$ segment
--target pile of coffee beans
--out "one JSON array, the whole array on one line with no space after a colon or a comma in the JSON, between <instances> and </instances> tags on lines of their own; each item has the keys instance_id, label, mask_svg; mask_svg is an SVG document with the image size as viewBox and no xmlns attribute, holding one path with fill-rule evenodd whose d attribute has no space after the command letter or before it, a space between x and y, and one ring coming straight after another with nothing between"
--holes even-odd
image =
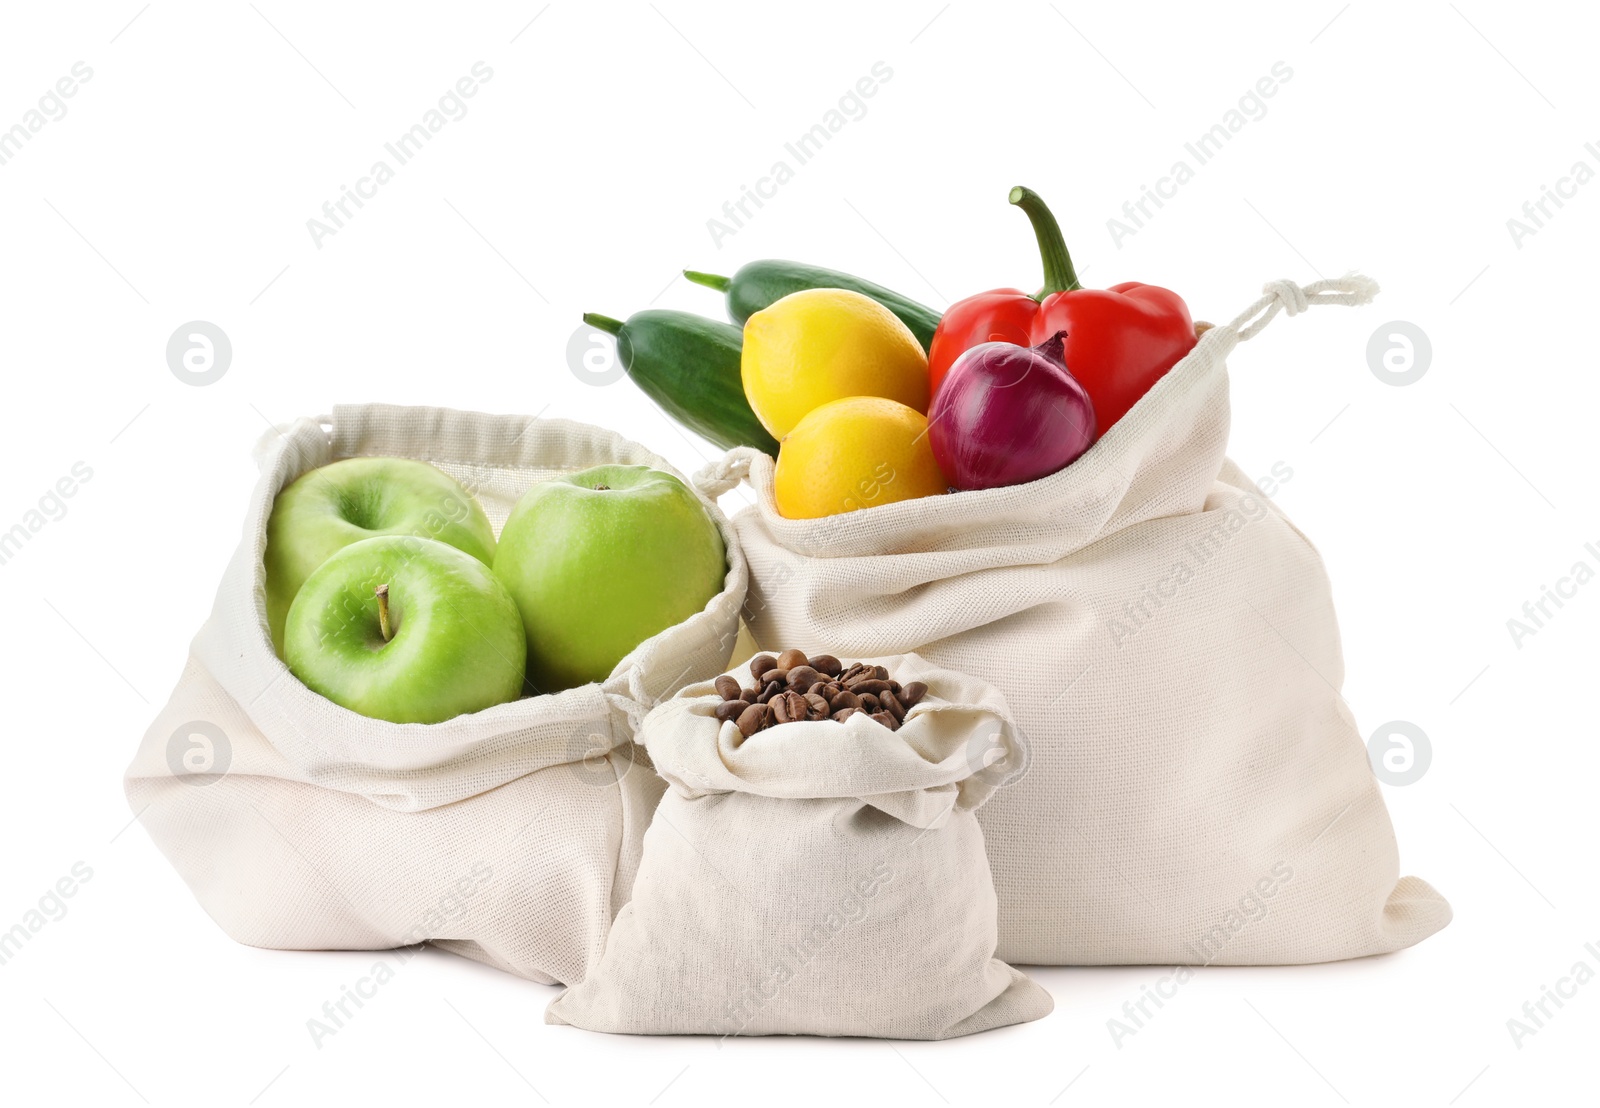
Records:
<instances>
[{"instance_id":1,"label":"pile of coffee beans","mask_svg":"<svg viewBox=\"0 0 1600 1108\"><path fill-rule=\"evenodd\" d=\"M717 678L714 687L723 700L714 713L723 722L734 721L745 738L772 726L805 720L845 720L862 713L891 730L897 730L908 711L928 693L923 682L900 683L890 677L885 667L856 663L846 668L835 656L824 654L808 657L802 651L790 649L776 655L758 654L748 665L757 688L743 688L735 677L726 674Z\"/></svg>"}]
</instances>

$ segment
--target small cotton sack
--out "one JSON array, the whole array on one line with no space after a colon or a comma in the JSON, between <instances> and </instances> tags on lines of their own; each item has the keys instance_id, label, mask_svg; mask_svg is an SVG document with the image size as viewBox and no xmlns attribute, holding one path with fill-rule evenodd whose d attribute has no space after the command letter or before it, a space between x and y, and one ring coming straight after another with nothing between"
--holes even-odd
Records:
<instances>
[{"instance_id":1,"label":"small cotton sack","mask_svg":"<svg viewBox=\"0 0 1600 1108\"><path fill-rule=\"evenodd\" d=\"M1364 304L1377 290L1370 278L1350 277L1306 286L1277 282L1231 325L1215 327L1083 456L1062 471L1028 484L897 502L820 520L785 520L775 507L771 458L736 449L696 479L712 497L748 480L759 502L734 519L752 575L745 616L758 642L845 655L916 650L930 660L999 685L1032 747L1032 769L980 812L999 898L1000 958L1026 964L1262 964L1315 962L1392 951L1416 943L1450 921L1448 903L1418 877L1400 877L1394 834L1351 711L1339 693L1344 670L1329 583L1317 550L1226 455L1230 414L1226 356L1283 310L1293 316L1312 304Z\"/></svg>"},{"instance_id":2,"label":"small cotton sack","mask_svg":"<svg viewBox=\"0 0 1600 1108\"><path fill-rule=\"evenodd\" d=\"M520 700L436 724L396 724L357 715L309 691L275 656L267 632L263 587L266 523L277 491L309 469L354 456L407 457L431 462L479 497L497 533L522 492L554 474L604 463L644 464L672 472L664 460L610 432L572 422L373 404L335 409L330 421L305 419L264 437L257 453L261 474L246 512L244 534L172 696L150 727L125 779L129 804L205 909L230 936L249 945L287 949L384 949L426 941L542 983L577 982L601 953L611 919L628 897L645 828L663 785L631 748L632 729L657 699L728 665L747 576L726 517L707 504L728 549L724 589L700 613L638 646L603 683Z\"/></svg>"},{"instance_id":3,"label":"small cotton sack","mask_svg":"<svg viewBox=\"0 0 1600 1108\"><path fill-rule=\"evenodd\" d=\"M906 655L872 659L902 682L925 681L930 691L895 732L865 717L780 724L744 740L735 723L719 723L712 713L721 700L710 683L692 685L646 717L639 738L669 786L647 834L633 898L618 916L599 967L549 1005L545 1022L623 1033L734 1035L804 1034L941 1040L1044 1017L1054 1004L1046 990L994 957L996 905L976 811L1025 760L1001 693L986 683ZM734 672L746 688L754 684L747 666Z\"/></svg>"}]
</instances>

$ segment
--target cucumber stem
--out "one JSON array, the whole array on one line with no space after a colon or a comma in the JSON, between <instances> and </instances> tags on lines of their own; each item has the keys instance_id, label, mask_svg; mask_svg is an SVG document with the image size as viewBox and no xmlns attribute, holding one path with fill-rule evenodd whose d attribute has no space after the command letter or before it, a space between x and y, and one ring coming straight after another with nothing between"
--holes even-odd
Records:
<instances>
[{"instance_id":1,"label":"cucumber stem","mask_svg":"<svg viewBox=\"0 0 1600 1108\"><path fill-rule=\"evenodd\" d=\"M583 322L589 325L614 336L619 335L624 325L623 322L608 316L596 313L583 313L582 318Z\"/></svg>"},{"instance_id":2,"label":"cucumber stem","mask_svg":"<svg viewBox=\"0 0 1600 1108\"><path fill-rule=\"evenodd\" d=\"M1010 191L1009 202L1021 208L1032 223L1038 244L1044 271L1044 286L1034 299L1039 300L1053 293L1078 289L1082 287L1078 280L1058 223L1040 196L1027 187L1017 186Z\"/></svg>"},{"instance_id":3,"label":"cucumber stem","mask_svg":"<svg viewBox=\"0 0 1600 1108\"><path fill-rule=\"evenodd\" d=\"M684 277L693 283L719 291L726 292L731 284L731 279L724 276L685 269L683 273Z\"/></svg>"}]
</instances>

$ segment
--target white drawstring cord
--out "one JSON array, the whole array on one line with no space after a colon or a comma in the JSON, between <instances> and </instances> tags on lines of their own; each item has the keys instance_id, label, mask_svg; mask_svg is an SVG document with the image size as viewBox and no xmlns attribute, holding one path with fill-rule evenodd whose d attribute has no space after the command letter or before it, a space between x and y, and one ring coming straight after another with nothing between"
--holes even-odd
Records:
<instances>
[{"instance_id":1,"label":"white drawstring cord","mask_svg":"<svg viewBox=\"0 0 1600 1108\"><path fill-rule=\"evenodd\" d=\"M1379 290L1378 282L1361 274L1350 274L1340 278L1319 280L1303 287L1290 280L1277 280L1266 283L1263 288L1264 295L1232 321L1228 327L1236 332L1241 341L1251 338L1267 326L1281 309L1291 316L1297 315L1313 304L1339 304L1357 306L1370 302Z\"/></svg>"}]
</instances>

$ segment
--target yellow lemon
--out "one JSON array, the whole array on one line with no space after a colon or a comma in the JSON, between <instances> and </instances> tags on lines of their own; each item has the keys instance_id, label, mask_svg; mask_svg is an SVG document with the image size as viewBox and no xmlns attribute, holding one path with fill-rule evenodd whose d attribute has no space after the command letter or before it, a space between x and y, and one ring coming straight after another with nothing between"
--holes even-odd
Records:
<instances>
[{"instance_id":1,"label":"yellow lemon","mask_svg":"<svg viewBox=\"0 0 1600 1108\"><path fill-rule=\"evenodd\" d=\"M880 303L853 291L819 288L791 293L748 318L743 331L742 382L746 397L759 420L774 437L782 440L812 409L844 397L873 396L888 398L926 414L930 397L929 369L924 351L904 323Z\"/></svg>"},{"instance_id":2,"label":"yellow lemon","mask_svg":"<svg viewBox=\"0 0 1600 1108\"><path fill-rule=\"evenodd\" d=\"M831 401L811 410L781 442L774 480L774 493L779 512L786 518L817 518L945 492L949 486L933 455L927 434L928 418L912 408L891 399L858 396Z\"/></svg>"}]
</instances>

